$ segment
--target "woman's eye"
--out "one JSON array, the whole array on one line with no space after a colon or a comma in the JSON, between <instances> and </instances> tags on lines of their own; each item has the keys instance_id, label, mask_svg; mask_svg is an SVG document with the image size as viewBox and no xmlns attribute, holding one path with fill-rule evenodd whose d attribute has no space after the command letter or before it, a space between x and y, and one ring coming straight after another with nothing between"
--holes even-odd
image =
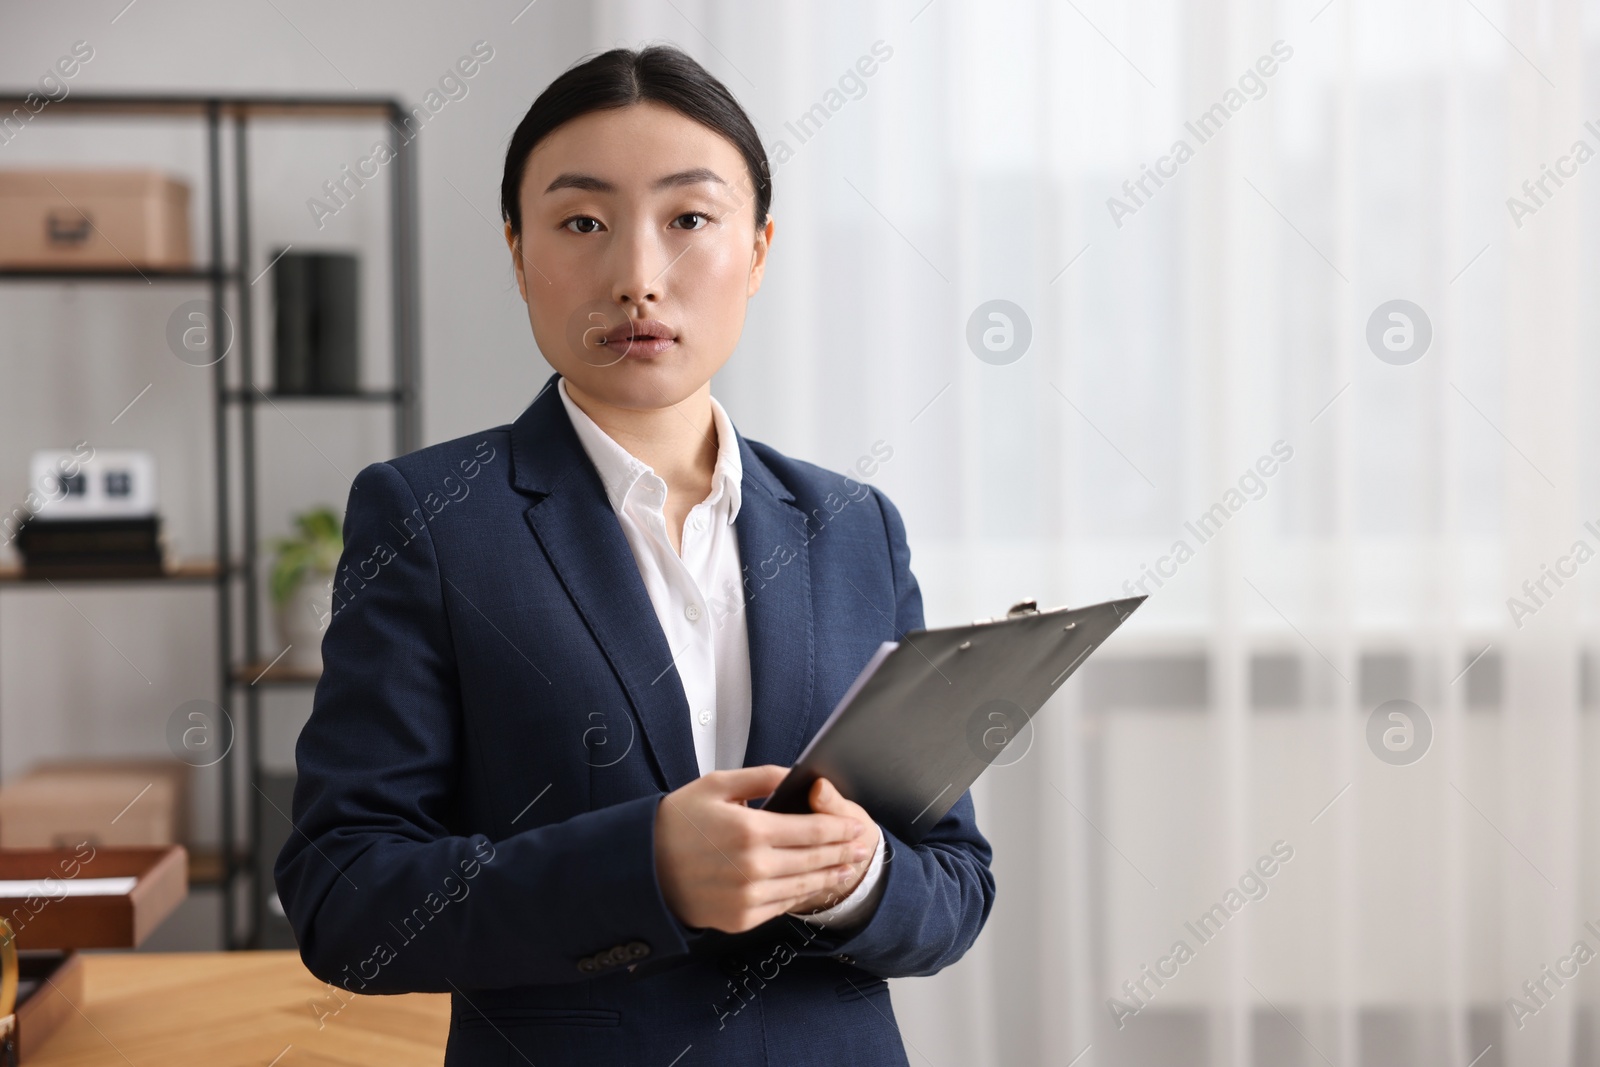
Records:
<instances>
[{"instance_id":1,"label":"woman's eye","mask_svg":"<svg viewBox=\"0 0 1600 1067\"><path fill-rule=\"evenodd\" d=\"M567 220L563 225L574 233L588 234L596 232L601 223L591 217L583 216L578 216ZM575 224L581 227L585 223L594 225L594 229L586 228L573 229Z\"/></svg>"},{"instance_id":2,"label":"woman's eye","mask_svg":"<svg viewBox=\"0 0 1600 1067\"><path fill-rule=\"evenodd\" d=\"M712 219L709 215L699 212L690 212L679 216L673 221L677 222L681 222L686 219L699 219L703 221L704 225L691 225L680 227L686 229L695 230L703 228L711 223Z\"/></svg>"}]
</instances>

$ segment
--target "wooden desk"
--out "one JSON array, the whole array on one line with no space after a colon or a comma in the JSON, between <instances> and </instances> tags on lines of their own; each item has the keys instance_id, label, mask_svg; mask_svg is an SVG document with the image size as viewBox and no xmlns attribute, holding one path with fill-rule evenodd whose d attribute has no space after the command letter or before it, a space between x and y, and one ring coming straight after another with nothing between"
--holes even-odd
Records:
<instances>
[{"instance_id":1,"label":"wooden desk","mask_svg":"<svg viewBox=\"0 0 1600 1067\"><path fill-rule=\"evenodd\" d=\"M366 1067L436 1067L442 1062L449 1022L449 997L445 994L413 994L398 996L350 996L342 1002L304 968L296 952L98 953L85 955L85 995L71 1019L23 1067L154 1067L158 1065L204 1065L208 1067Z\"/></svg>"}]
</instances>

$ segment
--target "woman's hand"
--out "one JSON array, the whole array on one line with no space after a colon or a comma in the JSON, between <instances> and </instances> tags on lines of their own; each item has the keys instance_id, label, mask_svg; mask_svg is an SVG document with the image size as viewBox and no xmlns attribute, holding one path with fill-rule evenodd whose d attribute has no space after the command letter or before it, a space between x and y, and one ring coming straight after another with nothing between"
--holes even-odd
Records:
<instances>
[{"instance_id":1,"label":"woman's hand","mask_svg":"<svg viewBox=\"0 0 1600 1067\"><path fill-rule=\"evenodd\" d=\"M831 814L857 821L862 828L854 840L858 859L852 862L852 873L849 878L824 889L812 897L792 905L788 910L801 914L827 908L839 903L859 885L871 863L871 858L878 844L881 829L863 807L844 797L827 778L818 778L812 785L809 795L810 806L814 812Z\"/></svg>"},{"instance_id":2,"label":"woman's hand","mask_svg":"<svg viewBox=\"0 0 1600 1067\"><path fill-rule=\"evenodd\" d=\"M655 863L657 878L669 909L686 925L740 933L817 899L823 902L803 910L826 906L831 896L840 900L862 878L876 840L877 827L860 807L845 800L827 785L834 799L819 801L817 783L812 790L813 809L826 805L831 809L806 815L770 812L747 807L744 800L769 796L788 773L788 767L768 765L708 773L663 797L655 818Z\"/></svg>"}]
</instances>

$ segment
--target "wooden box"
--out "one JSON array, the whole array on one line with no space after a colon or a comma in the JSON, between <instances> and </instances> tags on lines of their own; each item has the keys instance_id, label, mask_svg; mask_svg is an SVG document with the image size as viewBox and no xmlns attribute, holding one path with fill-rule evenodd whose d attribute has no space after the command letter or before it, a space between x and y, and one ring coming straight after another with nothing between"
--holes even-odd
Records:
<instances>
[{"instance_id":1,"label":"wooden box","mask_svg":"<svg viewBox=\"0 0 1600 1067\"><path fill-rule=\"evenodd\" d=\"M0 1016L0 1055L16 1057L3 1061L24 1064L65 1020L75 1015L84 999L83 973L77 950L87 948L133 948L140 944L180 903L187 894L187 852L182 846L135 849L104 848L86 844L73 849L0 850L0 911L14 934L18 968L17 998L12 1015Z\"/></svg>"},{"instance_id":2,"label":"wooden box","mask_svg":"<svg viewBox=\"0 0 1600 1067\"><path fill-rule=\"evenodd\" d=\"M0 849L35 848L69 848L86 841L95 846L164 846L187 843L189 766L177 760L106 760L43 764L0 788Z\"/></svg>"},{"instance_id":3,"label":"wooden box","mask_svg":"<svg viewBox=\"0 0 1600 1067\"><path fill-rule=\"evenodd\" d=\"M9 1043L19 1065L26 1064L55 1030L74 1015L84 1000L84 970L78 952L28 952L19 954L19 981L14 1014L0 1018L0 1048Z\"/></svg>"},{"instance_id":4,"label":"wooden box","mask_svg":"<svg viewBox=\"0 0 1600 1067\"><path fill-rule=\"evenodd\" d=\"M72 849L0 850L0 912L13 929L19 950L45 949L132 948L142 943L186 896L188 887L187 852L181 845L164 848L116 848L85 845ZM127 886L110 886L98 881L106 879L127 880ZM86 890L107 888L113 892L88 894Z\"/></svg>"},{"instance_id":5,"label":"wooden box","mask_svg":"<svg viewBox=\"0 0 1600 1067\"><path fill-rule=\"evenodd\" d=\"M135 270L140 269L185 269L193 266L189 224L189 188L183 181L152 170L0 170L0 268Z\"/></svg>"}]
</instances>

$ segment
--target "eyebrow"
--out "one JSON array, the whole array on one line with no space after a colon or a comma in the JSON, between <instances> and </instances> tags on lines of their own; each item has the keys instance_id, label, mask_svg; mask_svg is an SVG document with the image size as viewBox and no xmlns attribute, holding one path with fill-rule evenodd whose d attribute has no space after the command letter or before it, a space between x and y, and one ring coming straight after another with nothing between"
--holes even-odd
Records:
<instances>
[{"instance_id":1,"label":"eyebrow","mask_svg":"<svg viewBox=\"0 0 1600 1067\"><path fill-rule=\"evenodd\" d=\"M568 172L556 177L545 190L546 194L567 188L605 193L616 192L614 184L592 175ZM723 185L728 184L717 174L707 167L699 167L664 176L653 183L652 188L658 190L707 182Z\"/></svg>"}]
</instances>

